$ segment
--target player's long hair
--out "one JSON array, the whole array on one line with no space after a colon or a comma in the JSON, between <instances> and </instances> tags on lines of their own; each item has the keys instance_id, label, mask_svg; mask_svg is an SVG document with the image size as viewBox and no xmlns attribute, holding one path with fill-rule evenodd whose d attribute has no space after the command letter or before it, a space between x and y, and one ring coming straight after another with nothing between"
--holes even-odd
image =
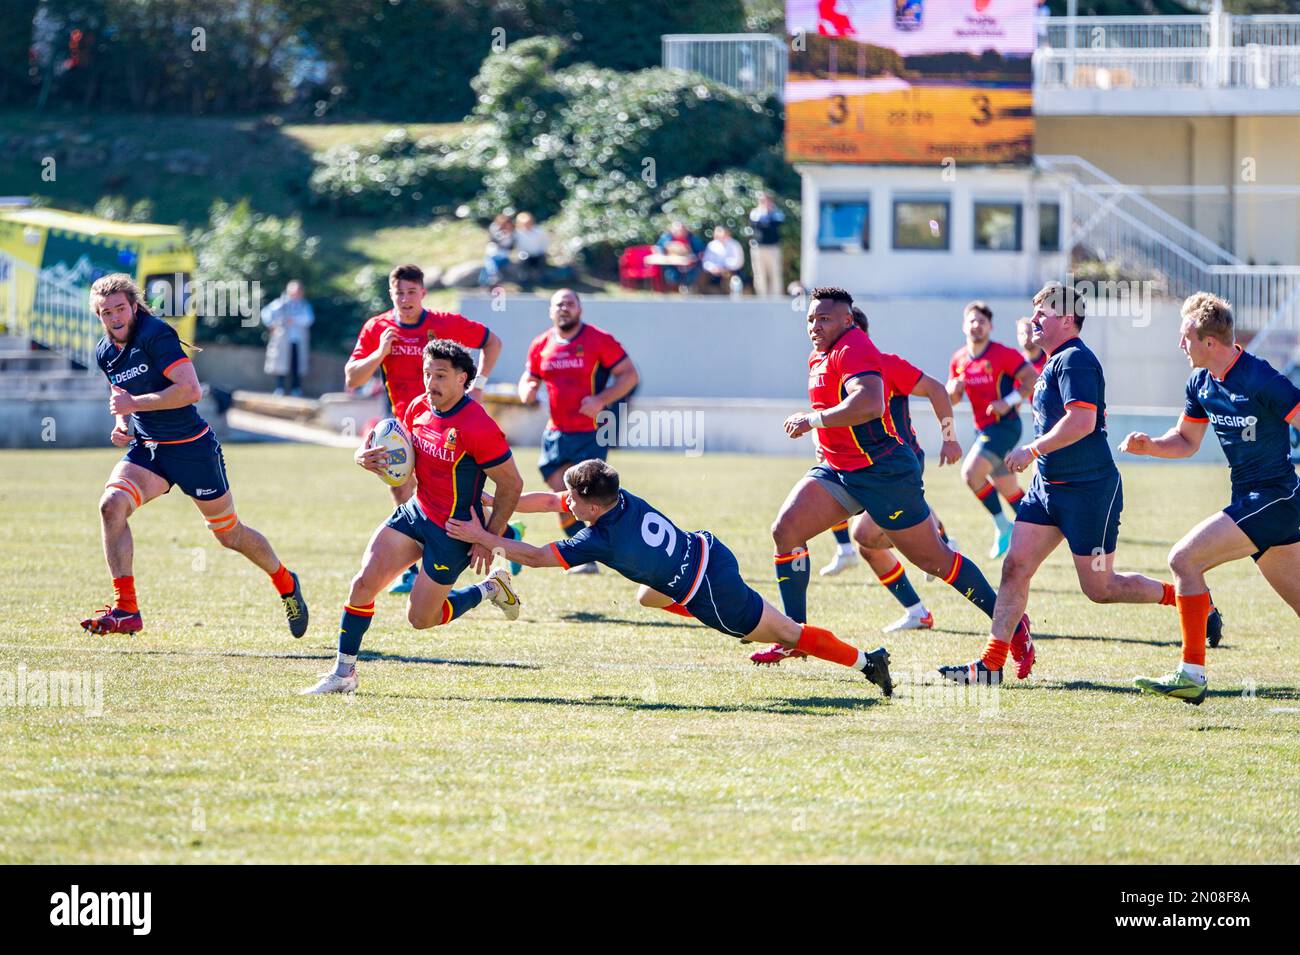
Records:
<instances>
[{"instance_id":1,"label":"player's long hair","mask_svg":"<svg viewBox=\"0 0 1300 955\"><path fill-rule=\"evenodd\" d=\"M120 293L124 294L136 313L153 314L146 303L144 292L129 275L122 273L112 273L95 280L90 289L91 309L95 309L94 300L102 300L114 294Z\"/></svg>"}]
</instances>

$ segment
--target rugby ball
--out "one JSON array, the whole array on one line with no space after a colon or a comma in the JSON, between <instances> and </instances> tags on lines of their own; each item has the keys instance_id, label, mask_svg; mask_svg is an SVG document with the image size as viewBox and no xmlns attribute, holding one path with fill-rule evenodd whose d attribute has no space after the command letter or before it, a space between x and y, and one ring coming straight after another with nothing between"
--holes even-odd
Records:
<instances>
[{"instance_id":1,"label":"rugby ball","mask_svg":"<svg viewBox=\"0 0 1300 955\"><path fill-rule=\"evenodd\" d=\"M387 465L379 474L380 479L391 486L399 486L407 482L414 465L414 456L411 441L404 428L398 420L390 417L382 420L373 428L367 442L367 448L383 448L387 455Z\"/></svg>"}]
</instances>

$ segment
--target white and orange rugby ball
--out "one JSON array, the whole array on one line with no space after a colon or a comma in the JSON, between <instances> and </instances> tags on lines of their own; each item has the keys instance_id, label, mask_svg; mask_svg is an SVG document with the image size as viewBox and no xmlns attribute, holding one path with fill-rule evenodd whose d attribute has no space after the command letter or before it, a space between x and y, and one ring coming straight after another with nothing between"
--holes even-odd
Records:
<instances>
[{"instance_id":1,"label":"white and orange rugby ball","mask_svg":"<svg viewBox=\"0 0 1300 955\"><path fill-rule=\"evenodd\" d=\"M399 486L406 483L414 465L414 455L411 441L405 429L397 419L391 417L381 420L371 431L367 444L368 448L383 448L387 455L387 464L379 474L380 479L390 486Z\"/></svg>"}]
</instances>

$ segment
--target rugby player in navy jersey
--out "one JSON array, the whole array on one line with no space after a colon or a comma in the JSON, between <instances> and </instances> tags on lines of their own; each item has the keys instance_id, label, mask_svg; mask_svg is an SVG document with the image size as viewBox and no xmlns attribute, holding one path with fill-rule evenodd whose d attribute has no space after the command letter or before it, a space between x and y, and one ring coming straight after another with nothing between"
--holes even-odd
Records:
<instances>
[{"instance_id":1,"label":"rugby player in navy jersey","mask_svg":"<svg viewBox=\"0 0 1300 955\"><path fill-rule=\"evenodd\" d=\"M297 576L285 568L264 536L237 518L220 444L194 406L202 392L195 369L171 326L149 312L140 289L128 275L117 273L101 277L90 288L90 306L107 332L96 348L96 361L111 383L108 411L117 417L111 443L129 449L112 473L99 503L104 553L113 582L114 600L100 612L80 622L85 631L98 634L139 632L143 627L133 577L133 540L128 521L134 511L177 485L193 500L219 543L240 553L267 573L280 596L292 636L301 637L308 627L308 609Z\"/></svg>"},{"instance_id":2,"label":"rugby player in navy jersey","mask_svg":"<svg viewBox=\"0 0 1300 955\"><path fill-rule=\"evenodd\" d=\"M1006 455L1006 467L1017 474L1037 460L1038 468L1019 508L1010 547L1003 568L988 642L982 657L972 663L940 667L941 675L958 683L1000 683L1015 623L1025 611L1031 580L1039 567L1063 540L1068 544L1082 591L1092 602L1174 604L1174 585L1141 575L1115 573L1114 559L1123 500L1121 479L1110 452L1105 429L1105 382L1100 362L1079 337L1085 320L1085 299L1071 287L1049 282L1034 298L1033 341L1050 354L1035 385L1033 399L1035 439Z\"/></svg>"},{"instance_id":3,"label":"rugby player in navy jersey","mask_svg":"<svg viewBox=\"0 0 1300 955\"><path fill-rule=\"evenodd\" d=\"M647 502L620 488L619 474L602 460L590 459L570 467L564 472L565 493L525 493L516 505L519 511L566 513L587 525L571 536L540 548L492 533L474 516L446 521L446 530L452 538L483 546L527 567L567 567L597 561L640 585L637 598L642 605L694 618L716 631L749 642L771 642L860 671L888 697L892 692L888 653L883 646L867 654L846 643L827 630L794 621L769 604L743 581L734 554L709 531L685 532Z\"/></svg>"},{"instance_id":4,"label":"rugby player in navy jersey","mask_svg":"<svg viewBox=\"0 0 1300 955\"><path fill-rule=\"evenodd\" d=\"M1265 362L1235 343L1234 321L1229 303L1204 291L1187 298L1181 309L1180 346L1193 370L1186 387L1184 411L1175 426L1157 438L1138 432L1129 434L1120 445L1121 452L1164 458L1184 458L1197 452L1208 426L1212 426L1230 466L1231 504L1193 527L1171 550L1168 561L1174 577L1183 651L1180 669L1159 679L1138 678L1134 685L1146 692L1199 705L1206 696L1205 656L1207 619L1213 612L1205 577L1207 570L1250 555L1271 587L1300 615L1300 481L1289 458L1289 425L1300 423L1300 389Z\"/></svg>"}]
</instances>

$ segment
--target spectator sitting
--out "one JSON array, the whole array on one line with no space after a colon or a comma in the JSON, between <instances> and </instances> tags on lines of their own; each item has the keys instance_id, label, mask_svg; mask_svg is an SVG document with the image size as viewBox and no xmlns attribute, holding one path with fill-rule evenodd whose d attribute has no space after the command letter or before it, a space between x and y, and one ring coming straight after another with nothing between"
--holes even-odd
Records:
<instances>
[{"instance_id":1,"label":"spectator sitting","mask_svg":"<svg viewBox=\"0 0 1300 955\"><path fill-rule=\"evenodd\" d=\"M489 241L487 245L484 266L479 279L479 285L493 285L501 281L510 261L510 254L515 239L513 222L509 215L503 213L497 215L489 227Z\"/></svg>"},{"instance_id":2,"label":"spectator sitting","mask_svg":"<svg viewBox=\"0 0 1300 955\"><path fill-rule=\"evenodd\" d=\"M515 260L519 268L525 284L534 284L543 278L547 266L546 255L549 247L550 239L546 232L537 226L532 213L522 212L515 218L514 241Z\"/></svg>"},{"instance_id":3,"label":"spectator sitting","mask_svg":"<svg viewBox=\"0 0 1300 955\"><path fill-rule=\"evenodd\" d=\"M302 282L294 280L287 284L282 295L263 308L261 314L262 321L270 330L263 372L277 377L276 395L284 395L288 377L290 395L301 396L301 378L307 373L310 341L308 330L314 321L314 311L305 297L305 290Z\"/></svg>"},{"instance_id":4,"label":"spectator sitting","mask_svg":"<svg viewBox=\"0 0 1300 955\"><path fill-rule=\"evenodd\" d=\"M741 244L733 237L728 229L718 225L714 230L712 239L705 249L701 262L706 290L715 288L723 292L729 291L730 279L744 267L744 253Z\"/></svg>"},{"instance_id":5,"label":"spectator sitting","mask_svg":"<svg viewBox=\"0 0 1300 955\"><path fill-rule=\"evenodd\" d=\"M687 265L665 265L662 270L665 281L678 287L680 291L685 292L695 286L701 274L699 259L704 249L704 243L686 228L680 220L671 222L670 229L659 237L656 246L662 254L676 256L689 260Z\"/></svg>"}]
</instances>

